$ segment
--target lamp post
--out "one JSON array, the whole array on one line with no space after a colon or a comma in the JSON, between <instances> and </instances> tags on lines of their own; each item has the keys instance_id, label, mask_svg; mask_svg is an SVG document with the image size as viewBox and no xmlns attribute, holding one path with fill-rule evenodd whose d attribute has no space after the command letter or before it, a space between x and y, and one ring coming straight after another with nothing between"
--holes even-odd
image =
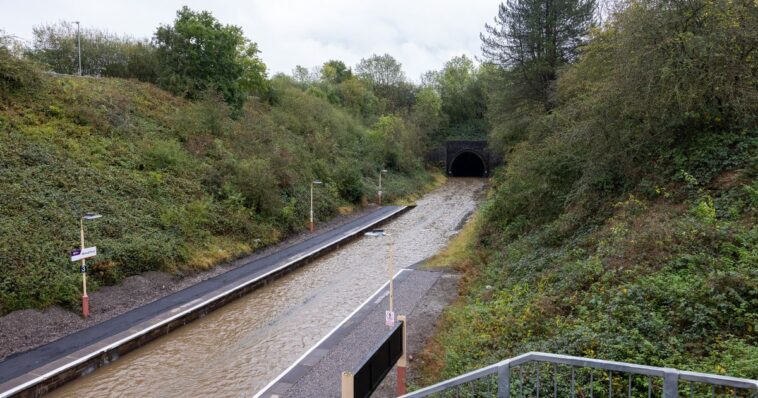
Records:
<instances>
[{"instance_id":1,"label":"lamp post","mask_svg":"<svg viewBox=\"0 0 758 398\"><path fill-rule=\"evenodd\" d=\"M382 188L382 174L388 173L386 169L381 169L379 173L379 177L378 196L378 203L381 207L382 203L382 197L383 193Z\"/></svg>"},{"instance_id":2,"label":"lamp post","mask_svg":"<svg viewBox=\"0 0 758 398\"><path fill-rule=\"evenodd\" d=\"M319 180L313 180L310 185L310 208L309 229L312 233L313 232L315 228L314 220L313 199L314 185L321 184L323 183Z\"/></svg>"},{"instance_id":3,"label":"lamp post","mask_svg":"<svg viewBox=\"0 0 758 398\"><path fill-rule=\"evenodd\" d=\"M82 77L82 64L81 55L80 34L80 22L78 21L74 21L77 25L77 38L78 58L78 75Z\"/></svg>"},{"instance_id":4,"label":"lamp post","mask_svg":"<svg viewBox=\"0 0 758 398\"><path fill-rule=\"evenodd\" d=\"M393 249L394 243L391 235L380 229L376 229L364 234L365 236L374 237L389 237L387 261L387 265L389 277L389 309L386 318L388 320L387 324L390 328L394 326L395 321L394 310L394 299L393 278L394 274L393 263ZM391 319L391 324L389 321Z\"/></svg>"},{"instance_id":5,"label":"lamp post","mask_svg":"<svg viewBox=\"0 0 758 398\"><path fill-rule=\"evenodd\" d=\"M82 299L82 305L83 317L86 318L89 316L89 298L87 294L86 265L86 259L82 257L80 271L82 275L83 292ZM88 220L88 221L97 219L103 217L99 214L88 212L80 218L80 254L84 253L85 248L84 237L84 225L83 221Z\"/></svg>"}]
</instances>

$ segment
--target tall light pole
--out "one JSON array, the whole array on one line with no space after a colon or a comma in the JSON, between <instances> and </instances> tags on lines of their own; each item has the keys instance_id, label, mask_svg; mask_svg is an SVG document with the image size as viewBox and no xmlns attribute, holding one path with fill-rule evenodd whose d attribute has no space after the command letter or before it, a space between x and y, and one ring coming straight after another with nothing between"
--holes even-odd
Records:
<instances>
[{"instance_id":1,"label":"tall light pole","mask_svg":"<svg viewBox=\"0 0 758 398\"><path fill-rule=\"evenodd\" d=\"M319 180L313 180L310 185L310 208L309 229L312 233L313 232L315 228L314 220L313 199L314 185L321 184L323 183Z\"/></svg>"},{"instance_id":2,"label":"tall light pole","mask_svg":"<svg viewBox=\"0 0 758 398\"><path fill-rule=\"evenodd\" d=\"M82 305L83 317L86 318L89 316L89 298L87 294L86 265L86 256L81 259L81 264L80 271L82 275L83 292L82 301ZM80 218L80 254L83 255L85 250L83 221L88 220L93 220L103 217L99 214L89 212L84 215Z\"/></svg>"},{"instance_id":3,"label":"tall light pole","mask_svg":"<svg viewBox=\"0 0 758 398\"><path fill-rule=\"evenodd\" d=\"M391 235L380 229L376 229L364 234L365 236L374 237L389 237L387 261L387 266L389 277L389 310L386 315L386 322L389 327L394 327L395 322L394 305L394 295L393 282L394 278L393 255L393 250L394 242Z\"/></svg>"},{"instance_id":4,"label":"tall light pole","mask_svg":"<svg viewBox=\"0 0 758 398\"><path fill-rule=\"evenodd\" d=\"M78 21L74 21L77 25L77 38L78 58L78 75L82 77L82 65L81 54L80 33L80 22Z\"/></svg>"},{"instance_id":5,"label":"tall light pole","mask_svg":"<svg viewBox=\"0 0 758 398\"><path fill-rule=\"evenodd\" d=\"M378 196L378 203L381 207L382 203L382 197L383 193L382 188L382 174L388 173L386 169L381 169L379 173L379 177Z\"/></svg>"}]
</instances>

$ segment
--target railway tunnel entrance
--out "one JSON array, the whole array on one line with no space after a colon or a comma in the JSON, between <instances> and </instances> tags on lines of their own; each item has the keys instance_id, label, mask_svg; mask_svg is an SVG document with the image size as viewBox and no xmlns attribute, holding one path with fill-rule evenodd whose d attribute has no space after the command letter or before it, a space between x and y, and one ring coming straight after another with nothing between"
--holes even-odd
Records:
<instances>
[{"instance_id":1,"label":"railway tunnel entrance","mask_svg":"<svg viewBox=\"0 0 758 398\"><path fill-rule=\"evenodd\" d=\"M455 177L484 177L488 175L485 162L479 155L473 152L466 151L459 154L453 159L450 168L449 175Z\"/></svg>"},{"instance_id":2,"label":"railway tunnel entrance","mask_svg":"<svg viewBox=\"0 0 758 398\"><path fill-rule=\"evenodd\" d=\"M487 147L487 142L482 140L451 140L446 142L445 151L446 174L451 177L489 177L493 164L497 164L497 160L492 157Z\"/></svg>"}]
</instances>

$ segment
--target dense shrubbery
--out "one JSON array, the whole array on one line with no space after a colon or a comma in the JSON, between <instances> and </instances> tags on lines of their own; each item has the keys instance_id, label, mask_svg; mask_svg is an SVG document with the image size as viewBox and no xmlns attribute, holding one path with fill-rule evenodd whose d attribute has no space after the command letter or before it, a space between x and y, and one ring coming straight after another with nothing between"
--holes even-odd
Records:
<instances>
[{"instance_id":1,"label":"dense shrubbery","mask_svg":"<svg viewBox=\"0 0 758 398\"><path fill-rule=\"evenodd\" d=\"M13 52L21 51L10 38L5 36L2 30L0 30L0 95L6 98L12 93L24 89L29 90L35 88L39 82L39 72L34 67L30 61L23 59Z\"/></svg>"},{"instance_id":2,"label":"dense shrubbery","mask_svg":"<svg viewBox=\"0 0 758 398\"><path fill-rule=\"evenodd\" d=\"M471 369L529 351L545 351L754 378L758 377L756 329L758 325L758 291L756 207L750 204L749 180L744 175L734 186L710 192L718 196L715 202L695 196L683 207L676 201L664 198L645 200L633 196L615 204L614 215L596 227L583 227L574 232L577 220L568 215L534 232L473 256L476 281L469 284L466 299L448 312L439 341L445 350L436 360L445 366L440 377L451 377Z\"/></svg>"},{"instance_id":3,"label":"dense shrubbery","mask_svg":"<svg viewBox=\"0 0 758 398\"><path fill-rule=\"evenodd\" d=\"M758 17L755 5L738 2L702 1L695 4L662 4L658 2L635 2L602 29L595 31L591 42L585 47L581 61L565 71L557 83L556 108L547 115L533 109L528 120L517 125L498 123L493 141L510 144L504 148L513 160L503 175L498 193L509 197L491 209L492 219L504 225L520 216L529 219L532 228L559 215L564 208L577 205L592 211L607 201L607 196L633 189L646 175L655 174L664 182L682 169L689 170L698 156L708 163L709 177L723 169L742 167L755 146L757 67L752 54ZM706 177L702 169L697 177ZM529 112L523 106L518 112Z\"/></svg>"},{"instance_id":4,"label":"dense shrubbery","mask_svg":"<svg viewBox=\"0 0 758 398\"><path fill-rule=\"evenodd\" d=\"M751 1L698 0L689 2L640 0L630 2L603 27L595 29L577 62L563 69L550 96L554 101L547 112L542 103L509 97L512 70L494 75L488 108L493 140L505 153L508 165L497 174L471 246L465 298L448 313L438 341L443 351L429 358L445 378L528 351L538 350L758 378L758 255L757 225L758 145L758 66L757 59L758 7Z\"/></svg>"},{"instance_id":5,"label":"dense shrubbery","mask_svg":"<svg viewBox=\"0 0 758 398\"><path fill-rule=\"evenodd\" d=\"M316 218L322 220L374 198L377 172L382 166L390 169L385 197L391 200L420 190L432 179L417 160L422 154L413 151L415 126L396 116L375 117L392 123L368 127L348 109L343 109L307 92L285 77L272 80L271 103L250 100L238 109L228 104L224 95L206 91L195 102L179 98L146 83L116 79L93 79L37 74L32 65L15 55L0 52L0 70L4 84L0 109L0 312L76 301L79 292L78 271L67 258L68 251L78 245L78 217L85 211L99 211L104 218L86 225L88 242L98 245L99 255L91 264L94 285L118 283L123 277L151 270L188 271L205 268L276 241L306 226L309 182L317 177L325 182L316 191Z\"/></svg>"},{"instance_id":6,"label":"dense shrubbery","mask_svg":"<svg viewBox=\"0 0 758 398\"><path fill-rule=\"evenodd\" d=\"M82 57L82 71L84 75L132 78L155 83L159 73L158 64L153 45L148 40L138 40L95 29L81 29L80 34ZM74 24L66 22L55 24L40 25L34 28L34 40L33 47L27 50L28 56L53 71L66 74L78 74L77 28Z\"/></svg>"}]
</instances>

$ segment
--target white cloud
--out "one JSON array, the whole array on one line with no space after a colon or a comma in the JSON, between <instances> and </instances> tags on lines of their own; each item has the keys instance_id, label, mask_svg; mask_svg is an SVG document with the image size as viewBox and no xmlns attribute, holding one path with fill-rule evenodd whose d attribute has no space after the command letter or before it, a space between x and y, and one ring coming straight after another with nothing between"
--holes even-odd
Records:
<instances>
[{"instance_id":1,"label":"white cloud","mask_svg":"<svg viewBox=\"0 0 758 398\"><path fill-rule=\"evenodd\" d=\"M196 10L209 10L222 22L241 26L247 37L258 43L264 60L272 73L280 72L289 73L297 64L310 67L332 59L338 59L353 67L360 59L374 54L390 53L401 62L407 75L415 81L421 73L431 69L438 69L452 56L464 54L473 57L480 53L479 33L486 22L490 22L496 13L500 0L451 1L413 0L323 0L255 0L241 1L219 0L211 3L196 0L176 1L149 1L145 0L125 1L60 1L46 0L36 1L0 0L0 27L8 33L31 40L32 25L63 20L80 20L83 26L89 26L138 37L150 37L158 25L169 23L174 19L176 10L185 4Z\"/></svg>"}]
</instances>

